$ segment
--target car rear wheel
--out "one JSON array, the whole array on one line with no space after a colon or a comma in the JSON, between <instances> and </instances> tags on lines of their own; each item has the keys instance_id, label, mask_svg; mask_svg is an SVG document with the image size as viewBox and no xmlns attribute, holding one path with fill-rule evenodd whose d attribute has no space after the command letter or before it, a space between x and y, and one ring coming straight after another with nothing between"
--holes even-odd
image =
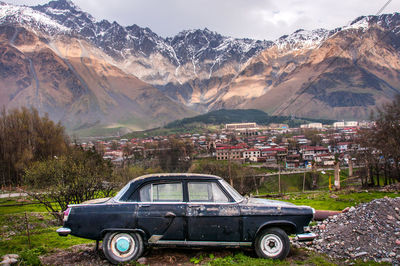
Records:
<instances>
[{"instance_id":1,"label":"car rear wheel","mask_svg":"<svg viewBox=\"0 0 400 266\"><path fill-rule=\"evenodd\" d=\"M135 233L121 232L110 232L105 235L103 242L103 250L106 257L111 263L116 264L138 259L143 252L144 247L142 238L139 234Z\"/></svg>"},{"instance_id":2,"label":"car rear wheel","mask_svg":"<svg viewBox=\"0 0 400 266\"><path fill-rule=\"evenodd\" d=\"M258 256L260 257L274 259L284 259L288 254L290 250L290 242L288 237L285 231L279 228L275 227L273 228L269 228L262 231L257 237L255 243L255 250Z\"/></svg>"}]
</instances>

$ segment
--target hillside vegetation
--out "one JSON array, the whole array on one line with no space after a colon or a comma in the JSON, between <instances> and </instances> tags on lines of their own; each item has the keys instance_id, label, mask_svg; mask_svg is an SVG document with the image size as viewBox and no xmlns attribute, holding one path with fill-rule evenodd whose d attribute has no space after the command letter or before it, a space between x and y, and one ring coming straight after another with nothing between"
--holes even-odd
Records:
<instances>
[{"instance_id":1,"label":"hillside vegetation","mask_svg":"<svg viewBox=\"0 0 400 266\"><path fill-rule=\"evenodd\" d=\"M218 126L230 123L254 122L260 125L267 125L273 123L282 124L286 124L290 127L299 127L301 124L313 122L319 122L325 124L333 124L334 120L303 118L284 116L271 116L261 110L253 109L222 109L220 110L212 111L205 114L174 121L162 127L152 129L148 130L129 133L124 136L125 138L149 136L157 136L175 134L215 132L220 128Z\"/></svg>"},{"instance_id":2,"label":"hillside vegetation","mask_svg":"<svg viewBox=\"0 0 400 266\"><path fill-rule=\"evenodd\" d=\"M220 109L222 110L212 111L205 114L179 120L174 121L166 125L165 128L173 128L175 127L186 126L192 123L217 124L235 123L248 122L254 122L261 125L267 125L272 123L287 124L291 127L295 127L300 125L300 124L312 122L320 122L326 124L330 124L334 122L334 120L317 119L307 118L301 118L285 116L271 116L264 112L260 110L254 109Z\"/></svg>"}]
</instances>

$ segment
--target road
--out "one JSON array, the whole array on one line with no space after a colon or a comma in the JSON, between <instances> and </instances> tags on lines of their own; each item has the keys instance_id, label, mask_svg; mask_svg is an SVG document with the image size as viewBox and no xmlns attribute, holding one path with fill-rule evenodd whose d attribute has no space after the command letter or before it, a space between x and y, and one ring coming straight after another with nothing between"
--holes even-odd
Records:
<instances>
[{"instance_id":1,"label":"road","mask_svg":"<svg viewBox=\"0 0 400 266\"><path fill-rule=\"evenodd\" d=\"M282 170L280 174L282 175L296 174L308 172L313 172L309 169L300 170L286 171ZM275 173L270 173L255 175L259 177L274 176L279 174L278 172L273 172ZM325 171L330 170L334 170L334 168L325 168L323 169L317 169L317 172Z\"/></svg>"},{"instance_id":2,"label":"road","mask_svg":"<svg viewBox=\"0 0 400 266\"><path fill-rule=\"evenodd\" d=\"M0 194L0 199L2 198L6 198L21 197L25 197L29 195L26 193L20 192L22 193L6 193Z\"/></svg>"}]
</instances>

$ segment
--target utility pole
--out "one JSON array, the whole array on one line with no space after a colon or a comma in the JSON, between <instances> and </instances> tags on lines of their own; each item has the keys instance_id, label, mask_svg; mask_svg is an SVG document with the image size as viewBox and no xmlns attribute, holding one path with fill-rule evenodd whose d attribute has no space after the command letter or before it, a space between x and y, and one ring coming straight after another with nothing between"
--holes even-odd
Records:
<instances>
[{"instance_id":1,"label":"utility pole","mask_svg":"<svg viewBox=\"0 0 400 266\"><path fill-rule=\"evenodd\" d=\"M233 180L231 174L231 147L229 147L228 150L228 173L230 181L230 184L233 188Z\"/></svg>"},{"instance_id":2,"label":"utility pole","mask_svg":"<svg viewBox=\"0 0 400 266\"><path fill-rule=\"evenodd\" d=\"M336 189L340 189L340 163L338 162L335 163L334 180L334 185Z\"/></svg>"},{"instance_id":3,"label":"utility pole","mask_svg":"<svg viewBox=\"0 0 400 266\"><path fill-rule=\"evenodd\" d=\"M280 164L279 162L279 168L278 179L279 191L279 195L281 192L281 169Z\"/></svg>"},{"instance_id":4,"label":"utility pole","mask_svg":"<svg viewBox=\"0 0 400 266\"><path fill-rule=\"evenodd\" d=\"M349 157L348 166L349 164L349 177L352 177L353 175L353 162L351 157Z\"/></svg>"},{"instance_id":5,"label":"utility pole","mask_svg":"<svg viewBox=\"0 0 400 266\"><path fill-rule=\"evenodd\" d=\"M256 179L256 178L253 174L253 180L255 185L256 191L256 195L259 195L258 185Z\"/></svg>"}]
</instances>

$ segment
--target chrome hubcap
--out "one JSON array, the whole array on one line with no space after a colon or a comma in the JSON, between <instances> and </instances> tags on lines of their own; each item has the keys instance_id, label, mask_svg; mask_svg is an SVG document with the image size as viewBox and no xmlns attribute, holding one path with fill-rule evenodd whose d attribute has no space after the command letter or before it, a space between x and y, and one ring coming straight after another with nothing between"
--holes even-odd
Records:
<instances>
[{"instance_id":1,"label":"chrome hubcap","mask_svg":"<svg viewBox=\"0 0 400 266\"><path fill-rule=\"evenodd\" d=\"M280 238L277 236L273 234L268 234L264 236L261 241L261 248L264 254L269 257L274 257L278 255L282 252L283 246L283 244Z\"/></svg>"},{"instance_id":2,"label":"chrome hubcap","mask_svg":"<svg viewBox=\"0 0 400 266\"><path fill-rule=\"evenodd\" d=\"M116 243L116 247L119 252L125 252L129 249L130 245L130 240L125 237L119 237L121 238L117 239Z\"/></svg>"},{"instance_id":3,"label":"chrome hubcap","mask_svg":"<svg viewBox=\"0 0 400 266\"><path fill-rule=\"evenodd\" d=\"M115 234L111 241L110 246L111 250L114 255L119 257L122 258L126 258L133 254L135 249L135 242L133 238L130 234L122 233L118 233L116 234Z\"/></svg>"}]
</instances>

